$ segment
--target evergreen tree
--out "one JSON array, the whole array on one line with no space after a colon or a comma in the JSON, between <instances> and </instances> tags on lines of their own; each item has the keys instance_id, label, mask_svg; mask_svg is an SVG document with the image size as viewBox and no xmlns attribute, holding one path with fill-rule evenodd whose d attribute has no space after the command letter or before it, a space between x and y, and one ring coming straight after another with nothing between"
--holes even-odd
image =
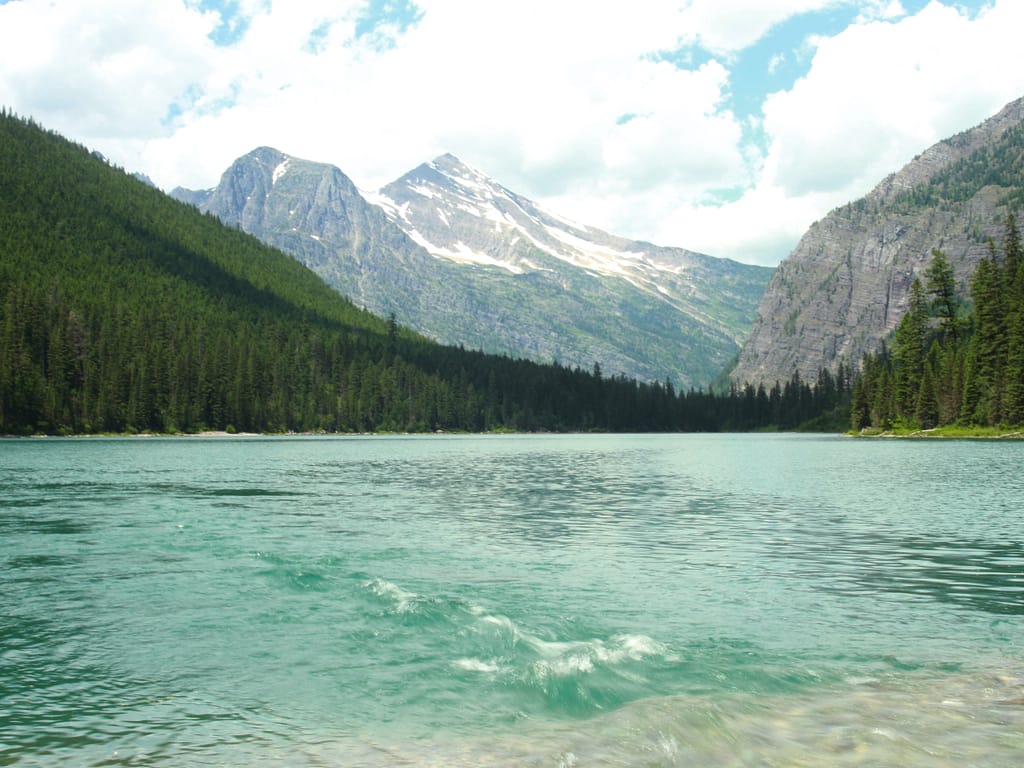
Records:
<instances>
[{"instance_id":1,"label":"evergreen tree","mask_svg":"<svg viewBox=\"0 0 1024 768\"><path fill-rule=\"evenodd\" d=\"M954 273L945 254L937 248L932 251L933 259L925 273L928 292L932 297L931 308L934 314L940 318L940 327L951 344L955 344L959 335L958 322L958 303Z\"/></svg>"},{"instance_id":2,"label":"evergreen tree","mask_svg":"<svg viewBox=\"0 0 1024 768\"><path fill-rule=\"evenodd\" d=\"M926 364L923 369L916 401L915 418L918 425L923 429L930 429L936 427L939 422L939 410L931 364Z\"/></svg>"},{"instance_id":3,"label":"evergreen tree","mask_svg":"<svg viewBox=\"0 0 1024 768\"><path fill-rule=\"evenodd\" d=\"M915 277L910 288L908 308L897 328L894 339L893 357L895 365L895 381L896 415L906 421L912 421L915 417L916 403L924 368L925 345L928 328L928 310L924 289L919 279Z\"/></svg>"},{"instance_id":4,"label":"evergreen tree","mask_svg":"<svg viewBox=\"0 0 1024 768\"><path fill-rule=\"evenodd\" d=\"M1024 250L1022 246L1020 233L1018 228L1015 213L1011 212L1006 216L1004 239L1004 266L1007 276L1007 283L1012 282L1016 277L1022 264L1024 264Z\"/></svg>"},{"instance_id":5,"label":"evergreen tree","mask_svg":"<svg viewBox=\"0 0 1024 768\"><path fill-rule=\"evenodd\" d=\"M869 363L869 359L866 355L862 368L862 373L854 380L851 407L851 430L859 431L871 425L871 407L874 383L874 372Z\"/></svg>"},{"instance_id":6,"label":"evergreen tree","mask_svg":"<svg viewBox=\"0 0 1024 768\"><path fill-rule=\"evenodd\" d=\"M1004 416L1009 423L1016 424L1024 423L1024 255L1015 215L1009 214L1006 222L1004 279L1006 294L1006 356L1004 376L1005 390L1003 402Z\"/></svg>"},{"instance_id":7,"label":"evergreen tree","mask_svg":"<svg viewBox=\"0 0 1024 768\"><path fill-rule=\"evenodd\" d=\"M895 419L925 427L959 422L985 426L1024 423L1024 259L1014 216L1008 216L1002 255L991 242L989 255L980 262L970 282L973 309L962 320L951 299L951 271L940 252L936 252L927 274L934 312L940 319L942 331L936 335L929 330L926 312L922 313L920 292L912 285L910 306L894 337L894 349L890 360L884 349L876 356L867 356L857 377L850 425L856 429L866 426L886 427ZM864 418L865 397L870 396L870 417ZM930 344L927 355L920 355L924 344Z\"/></svg>"},{"instance_id":8,"label":"evergreen tree","mask_svg":"<svg viewBox=\"0 0 1024 768\"><path fill-rule=\"evenodd\" d=\"M971 282L971 294L974 305L973 322L973 333L968 352L968 364L966 369L965 396L962 418L969 423L992 424L1000 421L1002 414L1002 377L1007 349L1005 296L1003 274L996 262L994 246L991 255L979 263Z\"/></svg>"}]
</instances>

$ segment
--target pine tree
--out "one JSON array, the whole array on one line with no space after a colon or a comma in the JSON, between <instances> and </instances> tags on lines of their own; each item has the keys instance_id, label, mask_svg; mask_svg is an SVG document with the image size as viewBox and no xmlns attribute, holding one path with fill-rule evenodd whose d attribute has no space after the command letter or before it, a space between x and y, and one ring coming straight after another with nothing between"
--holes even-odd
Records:
<instances>
[{"instance_id":1,"label":"pine tree","mask_svg":"<svg viewBox=\"0 0 1024 768\"><path fill-rule=\"evenodd\" d=\"M869 356L866 355L863 362L860 375L856 377L853 386L851 406L851 430L859 431L871 425L871 406L874 383L874 367Z\"/></svg>"},{"instance_id":2,"label":"pine tree","mask_svg":"<svg viewBox=\"0 0 1024 768\"><path fill-rule=\"evenodd\" d=\"M1015 213L1011 212L1006 216L1004 239L1004 268L1008 277L1008 282L1012 282L1018 273L1019 269L1024 262L1024 250L1022 246L1020 233L1018 228Z\"/></svg>"},{"instance_id":3,"label":"pine tree","mask_svg":"<svg viewBox=\"0 0 1024 768\"><path fill-rule=\"evenodd\" d=\"M924 367L925 345L928 323L927 299L920 280L915 278L910 288L908 309L897 328L894 340L893 357L895 365L896 383L895 395L897 415L906 421L912 421L915 415L917 398Z\"/></svg>"},{"instance_id":4,"label":"pine tree","mask_svg":"<svg viewBox=\"0 0 1024 768\"><path fill-rule=\"evenodd\" d=\"M934 314L940 318L940 326L945 337L952 343L956 343L959 334L958 311L958 303L954 273L945 254L936 248L932 250L933 260L925 271L928 293L932 295L931 308Z\"/></svg>"},{"instance_id":5,"label":"pine tree","mask_svg":"<svg viewBox=\"0 0 1024 768\"><path fill-rule=\"evenodd\" d=\"M1003 406L1005 419L1012 424L1024 424L1024 254L1015 216L1011 213L1007 218L1005 244L1006 323L1006 341L1007 345L1004 375L1005 389Z\"/></svg>"},{"instance_id":6,"label":"pine tree","mask_svg":"<svg viewBox=\"0 0 1024 768\"><path fill-rule=\"evenodd\" d=\"M969 349L969 363L965 376L965 399L962 417L965 421L984 425L998 423L1002 416L1002 378L1007 350L1005 296L1002 272L995 260L995 250L993 245L990 256L980 262L971 281L971 294L974 305L974 330Z\"/></svg>"},{"instance_id":7,"label":"pine tree","mask_svg":"<svg viewBox=\"0 0 1024 768\"><path fill-rule=\"evenodd\" d=\"M931 429L939 424L939 409L935 389L934 379L931 364L926 364L923 369L916 403L915 416L918 425L923 429Z\"/></svg>"}]
</instances>

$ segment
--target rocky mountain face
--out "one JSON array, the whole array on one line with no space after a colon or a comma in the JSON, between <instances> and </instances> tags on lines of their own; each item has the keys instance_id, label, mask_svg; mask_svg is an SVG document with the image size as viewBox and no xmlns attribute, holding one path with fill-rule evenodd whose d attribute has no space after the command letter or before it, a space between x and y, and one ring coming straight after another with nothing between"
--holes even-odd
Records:
<instances>
[{"instance_id":1,"label":"rocky mountain face","mask_svg":"<svg viewBox=\"0 0 1024 768\"><path fill-rule=\"evenodd\" d=\"M412 319L424 313L422 307L440 299L438 288L431 274L437 261L395 227L378 207L368 204L347 176L332 166L294 158L264 146L238 159L223 175L217 188L199 192L177 188L171 195L244 230L302 262L356 304L384 317L394 311L397 319L415 327Z\"/></svg>"},{"instance_id":2,"label":"rocky mountain face","mask_svg":"<svg viewBox=\"0 0 1024 768\"><path fill-rule=\"evenodd\" d=\"M933 249L941 249L952 263L961 293L967 293L969 279L979 261L988 253L988 238L1001 240L1006 213L1020 205L1024 186L1024 101L1014 101L981 125L934 145L896 173L886 178L866 197L833 211L809 229L790 256L779 266L761 301L751 333L744 345L731 379L738 383L766 384L788 380L795 372L812 381L823 367L835 372L841 361L856 366L866 352L875 352L896 327L907 308L910 284L930 264Z\"/></svg>"},{"instance_id":3,"label":"rocky mountain face","mask_svg":"<svg viewBox=\"0 0 1024 768\"><path fill-rule=\"evenodd\" d=\"M669 380L684 387L705 384L718 374L739 349L772 271L686 251L630 241L560 218L515 194L448 154L423 165L376 193L363 196L340 170L262 147L234 162L214 190L199 192L177 188L172 195L236 225L301 260L354 302L384 316L393 313L398 321L442 342L548 362L552 360L589 369L598 363L607 375L623 374L645 380Z\"/></svg>"}]
</instances>

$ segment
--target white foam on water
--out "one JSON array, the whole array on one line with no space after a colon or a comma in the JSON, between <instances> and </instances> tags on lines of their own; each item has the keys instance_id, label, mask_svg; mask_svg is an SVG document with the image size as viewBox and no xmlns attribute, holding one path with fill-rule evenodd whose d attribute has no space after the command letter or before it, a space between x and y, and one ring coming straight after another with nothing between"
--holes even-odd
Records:
<instances>
[{"instance_id":1,"label":"white foam on water","mask_svg":"<svg viewBox=\"0 0 1024 768\"><path fill-rule=\"evenodd\" d=\"M477 673L487 673L491 674L499 672L500 668L496 663L484 661L477 658L460 658L452 662L452 666L463 671Z\"/></svg>"},{"instance_id":2,"label":"white foam on water","mask_svg":"<svg viewBox=\"0 0 1024 768\"><path fill-rule=\"evenodd\" d=\"M384 579L378 577L364 583L364 586L377 596L391 600L395 605L396 613L406 613L415 609L415 603L420 597L416 594L403 589L397 585Z\"/></svg>"},{"instance_id":3,"label":"white foam on water","mask_svg":"<svg viewBox=\"0 0 1024 768\"><path fill-rule=\"evenodd\" d=\"M600 639L561 642L555 641L545 641L535 637L524 635L524 640L532 647L548 662L547 669L556 674L572 674L578 672L593 672L596 663L605 666L616 666L628 661L642 661L651 657L661 657L671 660L673 657L667 646L645 635L616 635L605 641Z\"/></svg>"},{"instance_id":4,"label":"white foam on water","mask_svg":"<svg viewBox=\"0 0 1024 768\"><path fill-rule=\"evenodd\" d=\"M581 673L588 674L594 672L594 664L592 658L583 654L574 654L532 664L531 669L539 679L543 679L551 677L558 678L570 677Z\"/></svg>"},{"instance_id":5,"label":"white foam on water","mask_svg":"<svg viewBox=\"0 0 1024 768\"><path fill-rule=\"evenodd\" d=\"M520 637L520 632L517 626L512 620L505 616L501 615L497 615L483 614L480 619L482 623L496 627L506 632L514 638Z\"/></svg>"}]
</instances>

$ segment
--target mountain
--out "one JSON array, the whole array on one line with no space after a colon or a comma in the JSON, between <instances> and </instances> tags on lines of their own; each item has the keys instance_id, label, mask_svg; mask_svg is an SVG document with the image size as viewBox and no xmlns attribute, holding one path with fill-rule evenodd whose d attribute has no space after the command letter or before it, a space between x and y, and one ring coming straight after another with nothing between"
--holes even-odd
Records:
<instances>
[{"instance_id":1,"label":"mountain","mask_svg":"<svg viewBox=\"0 0 1024 768\"><path fill-rule=\"evenodd\" d=\"M389 221L380 209L367 203L350 179L337 168L292 157L263 146L235 161L223 176L217 188L198 192L177 187L170 196L191 204L285 252L312 269L339 292L380 317L394 313L399 322L406 324L426 311L419 305L440 302L437 287L431 273L436 261Z\"/></svg>"},{"instance_id":2,"label":"mountain","mask_svg":"<svg viewBox=\"0 0 1024 768\"><path fill-rule=\"evenodd\" d=\"M951 262L960 295L966 295L967 282L980 260L988 254L988 239L1001 239L1006 213L1024 203L1024 101L1015 100L982 124L934 145L886 179L865 197L833 211L810 228L774 275L759 306L755 322L731 376L736 383L770 384L787 380L796 372L806 379L813 379L823 367L835 372L842 361L854 366L892 333L908 308L910 283L930 264L933 249L940 249Z\"/></svg>"},{"instance_id":3,"label":"mountain","mask_svg":"<svg viewBox=\"0 0 1024 768\"><path fill-rule=\"evenodd\" d=\"M221 430L268 431L481 430L485 429L664 430L688 423L684 399L658 383L650 385L439 345L355 306L297 260L166 195L57 135L0 110L0 434ZM376 207L346 207L344 180L329 173L319 178L317 205L293 213L327 237L354 218L361 226L351 245L353 261L379 237L401 243L407 239ZM222 190L246 210L246 191L263 179L259 174L240 188ZM246 214L262 213L262 202Z\"/></svg>"},{"instance_id":4,"label":"mountain","mask_svg":"<svg viewBox=\"0 0 1024 768\"><path fill-rule=\"evenodd\" d=\"M738 350L772 270L621 238L557 217L447 154L421 166L376 193L363 196L338 168L293 157L262 147L232 163L215 189L205 192L177 189L171 193L293 255L356 303L382 315L394 314L396 319L439 341L509 355L591 369L596 363L607 373L648 380L667 380L687 386L704 384L717 375Z\"/></svg>"},{"instance_id":5,"label":"mountain","mask_svg":"<svg viewBox=\"0 0 1024 768\"><path fill-rule=\"evenodd\" d=\"M532 277L538 287L544 283L554 299L540 306L555 333L567 327L578 340L585 317L591 331L591 353L596 359L641 368L637 375L678 380L691 384L708 380L723 368L750 326L753 305L762 293L771 271L676 248L668 248L621 238L558 216L504 187L448 153L413 170L372 197L409 236L436 257L467 265L483 265L497 271L510 286ZM508 312L526 315L522 302L538 299L518 292L504 300ZM541 353L557 353L573 347L571 338Z\"/></svg>"}]
</instances>

